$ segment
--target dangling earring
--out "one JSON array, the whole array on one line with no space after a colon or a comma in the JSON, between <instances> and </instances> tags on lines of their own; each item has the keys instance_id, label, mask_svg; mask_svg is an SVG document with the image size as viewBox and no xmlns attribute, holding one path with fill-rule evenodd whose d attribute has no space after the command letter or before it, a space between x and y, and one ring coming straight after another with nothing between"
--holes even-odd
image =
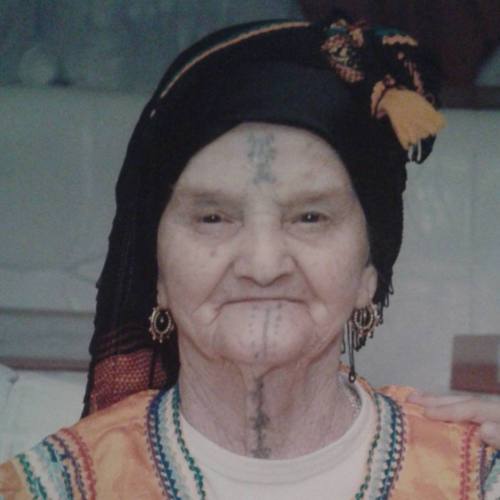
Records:
<instances>
[{"instance_id":1,"label":"dangling earring","mask_svg":"<svg viewBox=\"0 0 500 500\"><path fill-rule=\"evenodd\" d=\"M349 382L353 383L356 379L355 363L354 356L354 351L359 351L365 344L368 337L372 338L376 327L381 324L381 317L378 308L372 303L361 309L355 309L347 323L345 329L345 338L343 344L343 352L345 352L347 343L347 349L350 367L349 372Z\"/></svg>"},{"instance_id":2,"label":"dangling earring","mask_svg":"<svg viewBox=\"0 0 500 500\"><path fill-rule=\"evenodd\" d=\"M163 309L158 306L155 306L149 319L150 323L149 331L153 340L161 344L169 339L175 328L174 322L170 312L168 309Z\"/></svg>"}]
</instances>

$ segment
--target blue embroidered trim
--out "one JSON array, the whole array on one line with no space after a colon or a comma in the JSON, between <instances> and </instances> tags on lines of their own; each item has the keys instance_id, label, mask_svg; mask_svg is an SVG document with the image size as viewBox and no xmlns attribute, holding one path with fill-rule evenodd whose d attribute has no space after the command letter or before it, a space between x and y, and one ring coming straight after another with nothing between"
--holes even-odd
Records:
<instances>
[{"instance_id":1,"label":"blue embroidered trim","mask_svg":"<svg viewBox=\"0 0 500 500\"><path fill-rule=\"evenodd\" d=\"M180 419L180 397L178 384L174 389L172 405L174 426L178 444L190 469L194 475L197 490L201 500L205 500L206 496L204 489L204 481L203 476L193 457L191 455L181 434Z\"/></svg>"},{"instance_id":2,"label":"blue embroidered trim","mask_svg":"<svg viewBox=\"0 0 500 500\"><path fill-rule=\"evenodd\" d=\"M382 485L380 491L380 498L388 498L391 489L398 472L400 470L403 457L404 447L404 435L405 431L401 409L395 401L384 395L376 393L375 397L381 397L385 402L390 412L388 416L389 420L389 424L386 429L390 430L385 437L388 441L387 450L387 457L385 460L385 468L382 474ZM382 423L382 428L386 427Z\"/></svg>"},{"instance_id":3,"label":"blue embroidered trim","mask_svg":"<svg viewBox=\"0 0 500 500\"><path fill-rule=\"evenodd\" d=\"M177 386L176 387L168 391L163 390L157 394L148 407L147 420L147 430L151 454L163 491L168 494L169 498L183 500L190 499L196 491L202 500L206 498L203 485L203 477L201 471L190 454L182 436L180 425L180 398Z\"/></svg>"},{"instance_id":4,"label":"blue embroidered trim","mask_svg":"<svg viewBox=\"0 0 500 500\"><path fill-rule=\"evenodd\" d=\"M356 500L360 500L364 498L380 500L384 500L388 498L400 470L404 454L405 430L403 415L400 407L394 400L380 393L373 393L377 411L377 428L369 452L367 464L367 471L364 481L355 497Z\"/></svg>"},{"instance_id":5,"label":"blue embroidered trim","mask_svg":"<svg viewBox=\"0 0 500 500\"><path fill-rule=\"evenodd\" d=\"M29 488L30 493L33 495L33 500L47 500L47 495L46 490L43 485L40 477L35 475L31 467L27 454L21 452L16 458L21 465Z\"/></svg>"},{"instance_id":6,"label":"blue embroidered trim","mask_svg":"<svg viewBox=\"0 0 500 500\"><path fill-rule=\"evenodd\" d=\"M22 466L30 492L34 499L48 498L48 492L53 488L57 493L57 498L67 500L72 500L74 497L70 474L64 462L69 460L75 469L75 476L82 499L88 498L85 494L81 477L77 463L62 439L55 435L52 435L42 441L28 452L20 454L16 458ZM60 447L63 451L62 454L56 447ZM41 475L36 474L36 469Z\"/></svg>"},{"instance_id":7,"label":"blue embroidered trim","mask_svg":"<svg viewBox=\"0 0 500 500\"><path fill-rule=\"evenodd\" d=\"M167 390L162 390L153 398L148 408L147 415L147 429L151 454L158 474L160 479L160 485L169 498L173 500L179 500L178 490L175 483L174 473L170 466L160 435L161 424L160 423L160 414L159 410L162 401L167 394ZM163 425L167 425L164 421Z\"/></svg>"},{"instance_id":8,"label":"blue embroidered trim","mask_svg":"<svg viewBox=\"0 0 500 500\"><path fill-rule=\"evenodd\" d=\"M76 485L81 496L84 500L88 499L86 494L80 466L65 442L60 436L56 435L51 436L54 440L64 451L64 453L59 453L59 460L61 463L68 462L72 465L74 472ZM65 467L66 473L69 470Z\"/></svg>"},{"instance_id":9,"label":"blue embroidered trim","mask_svg":"<svg viewBox=\"0 0 500 500\"><path fill-rule=\"evenodd\" d=\"M487 476L484 482L484 490L483 488L484 493L492 491L494 485L500 481L500 450L496 450L491 459L489 470L487 472Z\"/></svg>"},{"instance_id":10,"label":"blue embroidered trim","mask_svg":"<svg viewBox=\"0 0 500 500\"><path fill-rule=\"evenodd\" d=\"M54 486L58 492L59 498L63 499L72 499L74 498L71 486L71 480L70 475L67 469L53 445L49 441L49 437L40 443L40 447L38 455L39 459L44 462L48 475Z\"/></svg>"},{"instance_id":11,"label":"blue embroidered trim","mask_svg":"<svg viewBox=\"0 0 500 500\"><path fill-rule=\"evenodd\" d=\"M147 413L147 430L151 454L163 490L171 499L182 500L190 497L189 478L193 479L199 497L205 499L202 473L190 453L181 435L179 406L180 400L178 388L169 391L163 390L154 397L149 405ZM388 499L399 473L404 456L405 446L405 424L401 408L392 398L376 392L374 398L377 411L377 427L369 452L366 475L363 483L355 496L355 500L368 499L384 500ZM179 463L181 455L184 460Z\"/></svg>"}]
</instances>

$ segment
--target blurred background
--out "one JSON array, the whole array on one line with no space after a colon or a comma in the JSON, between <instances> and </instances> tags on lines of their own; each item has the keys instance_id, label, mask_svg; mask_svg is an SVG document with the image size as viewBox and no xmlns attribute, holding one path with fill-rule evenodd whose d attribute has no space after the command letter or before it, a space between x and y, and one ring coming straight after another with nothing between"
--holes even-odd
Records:
<instances>
[{"instance_id":1,"label":"blurred background","mask_svg":"<svg viewBox=\"0 0 500 500\"><path fill-rule=\"evenodd\" d=\"M107 249L107 239L114 211L114 185L125 154L128 138L146 101L168 65L179 51L210 31L233 23L273 18L324 19L333 7L343 9L353 18L404 29L417 37L438 63L444 78L443 103L448 125L436 143L435 154L422 166L410 165L408 189L405 195L405 237L394 280L395 292L382 327L357 358L357 369L375 385L398 383L443 392L451 388L499 391L500 337L500 47L500 4L498 0L301 0L247 0L243 2L217 0L0 0L0 460L79 418L95 302L95 286Z\"/></svg>"},{"instance_id":2,"label":"blurred background","mask_svg":"<svg viewBox=\"0 0 500 500\"><path fill-rule=\"evenodd\" d=\"M1 0L0 5L0 83L75 85L98 89L150 92L160 77L164 68L180 50L210 31L230 24L261 19L291 17L315 20L327 18L333 7L342 9L354 19L364 19L370 23L398 27L411 33L434 54L442 69L447 86L462 89L474 87L494 87L500 85L500 53L498 47L500 36L500 5L497 0L251 0L240 2L224 0L88 0L84 2L73 0ZM473 99L476 95L470 91L469 98Z\"/></svg>"}]
</instances>

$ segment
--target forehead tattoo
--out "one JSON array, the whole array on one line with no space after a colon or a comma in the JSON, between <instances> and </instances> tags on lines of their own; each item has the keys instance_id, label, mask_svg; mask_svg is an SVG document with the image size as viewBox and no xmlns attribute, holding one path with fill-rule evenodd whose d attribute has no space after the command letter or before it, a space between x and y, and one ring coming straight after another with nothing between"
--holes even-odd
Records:
<instances>
[{"instance_id":1,"label":"forehead tattoo","mask_svg":"<svg viewBox=\"0 0 500 500\"><path fill-rule=\"evenodd\" d=\"M277 180L273 175L271 166L276 156L276 150L274 146L274 135L271 133L250 133L247 138L249 148L247 156L251 164L256 170L253 180L254 184L259 184L264 182L273 183Z\"/></svg>"}]
</instances>

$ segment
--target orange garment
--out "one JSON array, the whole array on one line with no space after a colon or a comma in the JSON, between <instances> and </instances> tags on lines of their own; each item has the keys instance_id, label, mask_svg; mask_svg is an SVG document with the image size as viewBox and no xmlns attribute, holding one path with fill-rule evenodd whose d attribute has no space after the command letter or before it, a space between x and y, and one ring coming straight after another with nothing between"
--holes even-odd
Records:
<instances>
[{"instance_id":1,"label":"orange garment","mask_svg":"<svg viewBox=\"0 0 500 500\"><path fill-rule=\"evenodd\" d=\"M27 453L21 454L0 466L0 499L15 500L39 498L62 499L169 499L202 498L203 486L202 474L186 449L175 423L179 416L175 409L176 388L169 391L146 391L135 394L111 407L87 417L69 429L63 429L48 438ZM498 452L482 444L478 438L476 425L432 421L424 417L420 407L404 402L411 388L391 386L376 392L367 387L377 407L378 424L367 462L366 479L355 498L426 499L484 499L484 489L490 490L486 498L498 498L494 491L499 488L500 468Z\"/></svg>"}]
</instances>

